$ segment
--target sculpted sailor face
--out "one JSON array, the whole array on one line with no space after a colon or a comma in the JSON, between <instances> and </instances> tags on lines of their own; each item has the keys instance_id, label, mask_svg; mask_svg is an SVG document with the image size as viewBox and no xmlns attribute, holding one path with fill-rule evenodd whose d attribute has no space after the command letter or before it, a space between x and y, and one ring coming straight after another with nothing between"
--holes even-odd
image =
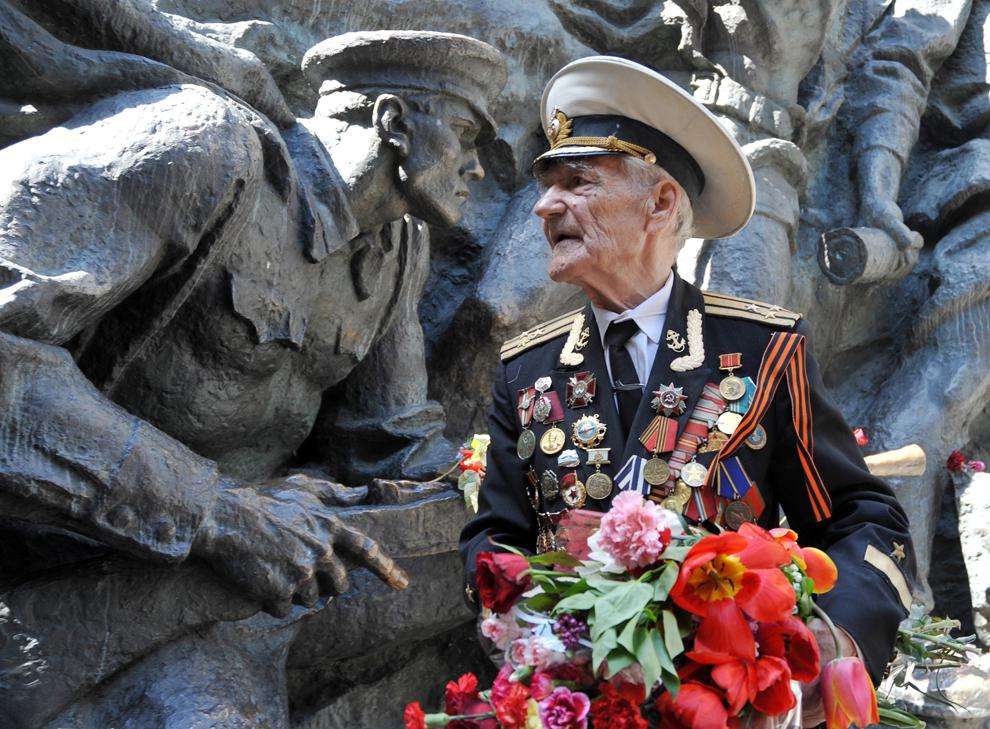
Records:
<instances>
[{"instance_id":1,"label":"sculpted sailor face","mask_svg":"<svg viewBox=\"0 0 990 729\"><path fill-rule=\"evenodd\" d=\"M476 142L481 126L479 119L463 100L437 94L421 95L410 103L399 96L380 97L376 104L375 121L379 136L392 148L396 157L396 186L418 216L435 225L450 226L460 221L463 205L469 195L468 182L483 179L484 172L477 155Z\"/></svg>"},{"instance_id":2,"label":"sculpted sailor face","mask_svg":"<svg viewBox=\"0 0 990 729\"><path fill-rule=\"evenodd\" d=\"M682 187L661 168L627 156L590 156L578 159L564 157L546 160L538 165L536 174L542 193L532 212L542 219L544 233L552 252L548 275L555 281L575 284L583 289L595 303L620 311L633 306L653 293L670 272L681 244L690 235L691 205Z\"/></svg>"},{"instance_id":3,"label":"sculpted sailor face","mask_svg":"<svg viewBox=\"0 0 990 729\"><path fill-rule=\"evenodd\" d=\"M347 34L326 40L307 51L302 70L320 96L313 118L305 123L329 153L348 190L348 198L362 231L370 230L374 224L397 220L407 213L444 228L459 223L471 180L480 180L484 173L475 150L495 137L495 124L487 107L507 80L504 60L489 46L464 37L425 32L390 31Z\"/></svg>"}]
</instances>

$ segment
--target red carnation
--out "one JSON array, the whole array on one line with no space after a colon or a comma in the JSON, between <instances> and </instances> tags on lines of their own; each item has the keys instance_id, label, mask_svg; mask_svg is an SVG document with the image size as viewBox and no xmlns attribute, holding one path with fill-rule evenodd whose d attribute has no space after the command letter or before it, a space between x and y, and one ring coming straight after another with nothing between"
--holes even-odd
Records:
<instances>
[{"instance_id":1,"label":"red carnation","mask_svg":"<svg viewBox=\"0 0 990 729\"><path fill-rule=\"evenodd\" d=\"M967 460L965 455L957 449L952 452L947 460L946 465L947 469L952 472L961 472L964 468Z\"/></svg>"},{"instance_id":2,"label":"red carnation","mask_svg":"<svg viewBox=\"0 0 990 729\"><path fill-rule=\"evenodd\" d=\"M445 709L448 714L455 715L468 713L465 708L478 699L478 682L476 676L471 673L465 673L456 681L449 681L445 688Z\"/></svg>"},{"instance_id":3,"label":"red carnation","mask_svg":"<svg viewBox=\"0 0 990 729\"><path fill-rule=\"evenodd\" d=\"M635 684L623 683L617 686L610 683L603 683L601 696L592 703L590 713L593 727L608 727L612 729L647 729L648 725L641 712L640 705L645 699L645 691L643 687Z\"/></svg>"},{"instance_id":4,"label":"red carnation","mask_svg":"<svg viewBox=\"0 0 990 729\"><path fill-rule=\"evenodd\" d=\"M497 675L490 692L490 697L499 725L505 729L522 729L525 725L527 717L527 703L530 698L530 689L524 684L509 679L513 672L512 666L506 663Z\"/></svg>"},{"instance_id":5,"label":"red carnation","mask_svg":"<svg viewBox=\"0 0 990 729\"><path fill-rule=\"evenodd\" d=\"M476 582L479 595L484 606L496 613L507 613L521 594L530 588L531 582L529 573L530 565L524 557L510 553L501 553L483 552L476 557Z\"/></svg>"},{"instance_id":6,"label":"red carnation","mask_svg":"<svg viewBox=\"0 0 990 729\"><path fill-rule=\"evenodd\" d=\"M425 715L418 701L414 701L406 706L403 716L404 724L405 729L426 729Z\"/></svg>"}]
</instances>

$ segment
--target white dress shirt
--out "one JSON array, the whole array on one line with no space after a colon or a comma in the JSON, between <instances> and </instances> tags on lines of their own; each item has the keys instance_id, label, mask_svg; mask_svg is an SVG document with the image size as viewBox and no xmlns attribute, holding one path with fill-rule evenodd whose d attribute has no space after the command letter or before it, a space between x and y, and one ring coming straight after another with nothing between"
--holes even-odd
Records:
<instances>
[{"instance_id":1,"label":"white dress shirt","mask_svg":"<svg viewBox=\"0 0 990 729\"><path fill-rule=\"evenodd\" d=\"M625 345L631 356L640 383L646 385L662 337L669 300L673 284L673 274L671 274L664 285L655 293L633 308L619 313L600 308L592 304L592 310L596 320L611 381L611 366L604 341L608 325L614 321L619 322L631 319L637 323L639 331L629 339Z\"/></svg>"}]
</instances>

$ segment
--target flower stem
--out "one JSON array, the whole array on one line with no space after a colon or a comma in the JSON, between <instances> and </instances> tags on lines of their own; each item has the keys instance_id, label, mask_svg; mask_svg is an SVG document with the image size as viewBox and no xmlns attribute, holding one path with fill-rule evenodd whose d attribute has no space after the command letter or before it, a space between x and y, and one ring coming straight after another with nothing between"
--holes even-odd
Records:
<instances>
[{"instance_id":1,"label":"flower stem","mask_svg":"<svg viewBox=\"0 0 990 729\"><path fill-rule=\"evenodd\" d=\"M816 603L812 602L812 611L826 624L830 631L833 639L837 658L841 658L845 657L838 634L838 630L828 615Z\"/></svg>"}]
</instances>

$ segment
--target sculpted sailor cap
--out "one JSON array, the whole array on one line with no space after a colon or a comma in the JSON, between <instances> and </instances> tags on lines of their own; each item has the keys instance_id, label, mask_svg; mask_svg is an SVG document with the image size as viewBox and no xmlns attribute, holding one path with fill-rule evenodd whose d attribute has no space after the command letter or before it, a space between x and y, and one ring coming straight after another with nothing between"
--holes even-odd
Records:
<instances>
[{"instance_id":1,"label":"sculpted sailor cap","mask_svg":"<svg viewBox=\"0 0 990 729\"><path fill-rule=\"evenodd\" d=\"M709 111L684 90L659 73L629 60L608 56L591 56L571 62L554 75L545 88L541 102L541 116L551 149L538 157L534 164L557 157L627 154L662 167L682 186L692 202L695 236L705 238L728 237L742 228L752 215L755 203L755 188L752 169L737 143Z\"/></svg>"},{"instance_id":2,"label":"sculpted sailor cap","mask_svg":"<svg viewBox=\"0 0 990 729\"><path fill-rule=\"evenodd\" d=\"M478 144L490 141L495 135L495 124L488 107L507 82L507 67L501 53L491 45L467 36L457 34L427 31L360 31L347 33L329 38L309 49L303 58L302 69L311 86L322 95L338 91L355 90L407 89L448 94L463 99L479 115L482 127Z\"/></svg>"}]
</instances>

